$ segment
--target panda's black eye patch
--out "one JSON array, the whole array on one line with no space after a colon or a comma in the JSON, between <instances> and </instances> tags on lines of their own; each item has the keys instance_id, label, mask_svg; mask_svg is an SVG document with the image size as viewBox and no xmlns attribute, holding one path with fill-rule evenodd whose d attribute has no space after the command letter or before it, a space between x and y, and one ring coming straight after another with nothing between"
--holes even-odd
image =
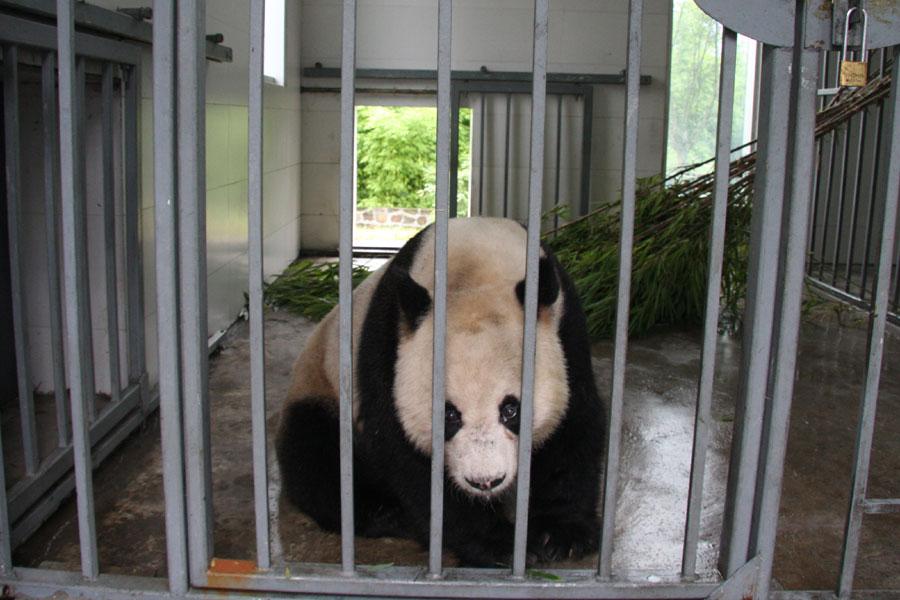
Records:
<instances>
[{"instance_id":1,"label":"panda's black eye patch","mask_svg":"<svg viewBox=\"0 0 900 600\"><path fill-rule=\"evenodd\" d=\"M449 441L462 427L462 414L452 402L448 401L445 404L445 441Z\"/></svg>"},{"instance_id":2,"label":"panda's black eye patch","mask_svg":"<svg viewBox=\"0 0 900 600\"><path fill-rule=\"evenodd\" d=\"M499 411L500 422L511 431L518 434L520 422L519 413L520 402L515 396L507 395L500 404Z\"/></svg>"}]
</instances>

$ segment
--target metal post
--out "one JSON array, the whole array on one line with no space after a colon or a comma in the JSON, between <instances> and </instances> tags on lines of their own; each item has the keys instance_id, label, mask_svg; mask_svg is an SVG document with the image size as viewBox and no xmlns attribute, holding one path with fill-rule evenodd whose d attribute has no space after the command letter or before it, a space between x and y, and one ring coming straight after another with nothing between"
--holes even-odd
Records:
<instances>
[{"instance_id":1,"label":"metal post","mask_svg":"<svg viewBox=\"0 0 900 600\"><path fill-rule=\"evenodd\" d=\"M9 576L13 571L13 565L11 547L11 525L9 519L5 475L5 466L4 461L0 460L0 575ZM2 439L0 439L0 457L3 457L2 448Z\"/></svg>"},{"instance_id":2,"label":"metal post","mask_svg":"<svg viewBox=\"0 0 900 600\"><path fill-rule=\"evenodd\" d=\"M612 558L621 438L626 359L627 353L636 188L637 139L638 131L643 1L639 0L630 0L629 7L627 53L625 115L622 181L622 197L620 221L619 267L614 352L609 417L606 466L604 483L600 549L598 572L601 578L608 579L612 577Z\"/></svg>"},{"instance_id":3,"label":"metal post","mask_svg":"<svg viewBox=\"0 0 900 600\"><path fill-rule=\"evenodd\" d=\"M879 182L879 167L880 163L884 110L885 105L883 100L877 104L875 135L873 142L874 151L872 161L873 168L869 192L869 202L867 207L865 245L863 257L862 272L859 297L864 300L866 297L869 268L869 260L874 222L874 214Z\"/></svg>"},{"instance_id":4,"label":"metal post","mask_svg":"<svg viewBox=\"0 0 900 600\"><path fill-rule=\"evenodd\" d=\"M485 184L484 177L484 171L485 157L484 153L485 143L485 120L487 108L487 103L488 95L482 92L480 101L481 109L479 119L479 155L478 166L479 172L478 183L478 216L484 216L484 188Z\"/></svg>"},{"instance_id":5,"label":"metal post","mask_svg":"<svg viewBox=\"0 0 900 600\"><path fill-rule=\"evenodd\" d=\"M835 230L836 236L832 256L832 272L831 285L836 286L838 267L838 260L843 236L846 188L848 179L847 174L847 162L849 151L850 129L850 120L844 124L844 133L842 143L842 149L840 167L840 174L838 178L840 185L837 202Z\"/></svg>"},{"instance_id":6,"label":"metal post","mask_svg":"<svg viewBox=\"0 0 900 600\"><path fill-rule=\"evenodd\" d=\"M554 193L554 230L559 226L559 212L558 214L560 199L561 143L562 121L562 111L563 97L561 94L557 96L556 135L555 166Z\"/></svg>"},{"instance_id":7,"label":"metal post","mask_svg":"<svg viewBox=\"0 0 900 600\"><path fill-rule=\"evenodd\" d=\"M884 347L884 337L890 284L891 266L897 223L898 198L900 194L900 59L900 47L895 47L889 110L887 115L889 136L885 140L885 156L887 168L885 183L885 201L877 275L869 323L869 350L860 408L850 500L845 530L845 537L837 593L840 598L849 598L851 594L860 538L869 468L874 432L877 402Z\"/></svg>"},{"instance_id":8,"label":"metal post","mask_svg":"<svg viewBox=\"0 0 900 600\"><path fill-rule=\"evenodd\" d=\"M75 177L78 193L76 197L78 204L76 208L82 221L76 242L77 262L85 266L80 272L78 285L74 291L79 294L81 329L81 340L80 351L83 363L81 375L84 379L86 411L89 424L93 423L97 417L95 376L94 369L91 298L90 291L90 277L87 244L86 201L86 164L83 157L75 161ZM85 133L86 111L85 92L86 88L86 57L75 55L75 125L77 133L75 138L82 146L86 137Z\"/></svg>"},{"instance_id":9,"label":"metal post","mask_svg":"<svg viewBox=\"0 0 900 600\"><path fill-rule=\"evenodd\" d=\"M503 188L503 211L502 216L505 218L509 217L509 175L510 153L510 136L511 126L510 122L511 110L511 101L512 95L507 92L506 97L505 128L504 165Z\"/></svg>"},{"instance_id":10,"label":"metal post","mask_svg":"<svg viewBox=\"0 0 900 600\"><path fill-rule=\"evenodd\" d=\"M863 109L859 115L859 125L856 148L856 154L857 158L855 168L854 188L852 194L852 202L850 232L850 239L847 253L845 275L845 291L850 292L851 286L853 262L857 237L856 232L858 226L859 198L862 181L864 143L867 121L867 109Z\"/></svg>"},{"instance_id":11,"label":"metal post","mask_svg":"<svg viewBox=\"0 0 900 600\"><path fill-rule=\"evenodd\" d=\"M758 597L767 599L771 579L779 509L795 372L805 268L811 181L809 174L813 168L816 88L818 72L816 67L817 49L797 48L794 61L799 67L794 76L794 90L796 111L793 121L789 210L783 236L787 237L785 251L778 331L776 343L772 394L767 415L767 441L762 458L761 493L755 553L761 555Z\"/></svg>"},{"instance_id":12,"label":"metal post","mask_svg":"<svg viewBox=\"0 0 900 600\"><path fill-rule=\"evenodd\" d=\"M121 384L118 325L117 246L115 216L115 179L113 125L113 76L114 64L105 61L102 66L101 93L102 167L102 192L105 253L104 251L107 330L107 337L109 357L108 363L110 382L110 399L114 404L121 399Z\"/></svg>"},{"instance_id":13,"label":"metal post","mask_svg":"<svg viewBox=\"0 0 900 600\"><path fill-rule=\"evenodd\" d=\"M538 281L543 182L547 79L549 0L535 0L534 9L532 79L532 102L530 148L530 165L524 310L525 317L523 343L521 414L518 454L516 501L512 575L519 578L525 575L533 429L536 340L536 329L538 305Z\"/></svg>"},{"instance_id":14,"label":"metal post","mask_svg":"<svg viewBox=\"0 0 900 600\"><path fill-rule=\"evenodd\" d=\"M356 18L356 0L343 0L342 25L341 114L340 183L339 305L339 319L340 389L339 393L340 451L341 527L342 572L346 575L354 575L355 568L353 480L352 409L353 386L352 307L352 245L354 210L355 112Z\"/></svg>"},{"instance_id":15,"label":"metal post","mask_svg":"<svg viewBox=\"0 0 900 600\"><path fill-rule=\"evenodd\" d=\"M43 158L44 172L44 205L47 242L47 267L52 361L58 447L66 447L70 440L69 414L65 370L65 362L60 281L58 216L59 212L59 181L58 170L59 152L56 77L56 54L48 51L42 57L42 126L44 146Z\"/></svg>"},{"instance_id":16,"label":"metal post","mask_svg":"<svg viewBox=\"0 0 900 600\"><path fill-rule=\"evenodd\" d=\"M31 378L28 360L28 335L25 309L21 251L20 194L21 182L19 136L18 46L6 45L3 49L4 75L3 79L5 156L6 160L6 185L11 294L13 321L14 344L17 372L17 385L25 469L27 475L32 475L38 470L40 459Z\"/></svg>"},{"instance_id":17,"label":"metal post","mask_svg":"<svg viewBox=\"0 0 900 600\"><path fill-rule=\"evenodd\" d=\"M765 46L763 52L759 155L755 185L755 198L751 226L751 252L748 282L744 345L739 397L737 403L720 558L720 568L726 577L732 576L748 559L757 469L759 461L763 411L768 380L778 266L786 161L791 59L791 49Z\"/></svg>"},{"instance_id":18,"label":"metal post","mask_svg":"<svg viewBox=\"0 0 900 600\"><path fill-rule=\"evenodd\" d=\"M140 228L141 224L140 174L138 124L140 101L140 70L138 66L131 66L124 69L123 143L124 147L124 169L125 187L124 192L125 214L125 243L127 294L126 312L128 357L128 381L135 382L144 377L146 365L145 354L145 344L143 270ZM145 407L150 397L145 397L144 401Z\"/></svg>"},{"instance_id":19,"label":"metal post","mask_svg":"<svg viewBox=\"0 0 900 600\"><path fill-rule=\"evenodd\" d=\"M178 278L177 273L177 225L178 199L176 194L175 91L175 9L173 0L157 0L154 4L153 51L153 91L155 236L158 339L160 418L166 524L166 549L169 590L176 595L183 595L188 589L187 532L186 519L181 390L180 386Z\"/></svg>"},{"instance_id":20,"label":"metal post","mask_svg":"<svg viewBox=\"0 0 900 600\"><path fill-rule=\"evenodd\" d=\"M265 0L252 0L250 9L249 114L248 132L249 136L248 228L250 349L254 498L256 533L257 564L260 569L270 568L266 422L265 341L263 306L263 139L263 60Z\"/></svg>"},{"instance_id":21,"label":"metal post","mask_svg":"<svg viewBox=\"0 0 900 600\"><path fill-rule=\"evenodd\" d=\"M449 198L448 209L450 218L454 218L458 216L458 187L459 165L459 127L460 93L459 89L451 81L450 86L450 126L449 136L450 140L449 149Z\"/></svg>"},{"instance_id":22,"label":"metal post","mask_svg":"<svg viewBox=\"0 0 900 600\"><path fill-rule=\"evenodd\" d=\"M682 562L682 577L695 577L696 560L708 439L708 427L713 390L719 315L719 304L724 248L730 167L731 127L733 112L737 33L727 28L723 28L722 55L720 72L715 175L715 191L708 260L708 276L701 367L696 406L690 482Z\"/></svg>"},{"instance_id":23,"label":"metal post","mask_svg":"<svg viewBox=\"0 0 900 600\"><path fill-rule=\"evenodd\" d=\"M66 316L71 407L73 426L73 448L82 575L88 579L95 579L99 573L92 484L90 439L88 430L89 398L93 398L93 376L87 370L91 363L84 351L84 341L89 332L89 306L84 301L87 291L85 287L87 265L82 251L86 235L82 170L76 163L83 162L81 121L83 104L78 101L83 90L75 88L84 80L76 76L76 61L74 39L74 0L57 0L57 23L59 70L60 163L62 204L62 230L66 300Z\"/></svg>"},{"instance_id":24,"label":"metal post","mask_svg":"<svg viewBox=\"0 0 900 600\"><path fill-rule=\"evenodd\" d=\"M448 240L449 214L456 206L451 196L451 182L456 173L451 173L453 137L451 120L458 120L458 110L454 111L452 95L458 96L458 91L452 89L451 74L452 0L440 0L438 5L437 76L437 128L434 274L433 366L432 381L432 435L429 560L428 574L432 577L440 577L442 570L442 543L444 482L445 380Z\"/></svg>"},{"instance_id":25,"label":"metal post","mask_svg":"<svg viewBox=\"0 0 900 600\"><path fill-rule=\"evenodd\" d=\"M180 295L181 370L186 448L185 455L189 545L189 563L192 582L204 582L212 546L212 496L210 450L210 422L208 395L208 376L205 217L206 207L205 166L205 0L183 0L177 3L178 65L177 111L178 139L177 146L179 254L179 286L188 293Z\"/></svg>"},{"instance_id":26,"label":"metal post","mask_svg":"<svg viewBox=\"0 0 900 600\"><path fill-rule=\"evenodd\" d=\"M590 210L590 201L592 140L593 122L593 104L594 86L585 86L585 92L583 96L582 148L581 171L580 206L580 214L577 216L585 216Z\"/></svg>"}]
</instances>

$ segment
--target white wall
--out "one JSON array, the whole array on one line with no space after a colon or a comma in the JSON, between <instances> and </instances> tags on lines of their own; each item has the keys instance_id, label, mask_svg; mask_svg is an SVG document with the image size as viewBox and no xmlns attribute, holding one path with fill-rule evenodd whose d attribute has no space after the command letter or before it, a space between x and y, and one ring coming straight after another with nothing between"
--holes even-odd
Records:
<instances>
[{"instance_id":1,"label":"white wall","mask_svg":"<svg viewBox=\"0 0 900 600\"><path fill-rule=\"evenodd\" d=\"M305 93L302 111L302 227L304 248L333 249L337 246L340 118L338 94ZM549 30L549 72L616 74L625 68L628 1L551 0ZM533 3L522 0L458 0L454 3L452 69L475 70L485 66L494 71L527 71L531 68ZM437 6L435 0L360 0L358 11L358 68L435 69ZM671 23L671 1L649 0L644 5L642 74L653 76L653 84L641 87L640 106L638 176L647 176L661 172L664 156L669 34ZM624 129L624 85L595 85L593 114L592 185L591 202L594 206L617 199L621 183L621 160ZM303 18L301 34L301 63L305 68L319 62L328 68L340 65L340 2L336 0L303 0ZM527 140L529 103L516 101L513 137ZM555 103L548 103L546 152L555 154ZM563 105L568 128L580 129L581 107ZM511 165L519 175L527 169L528 153L520 145ZM335 80L306 79L304 86L337 85ZM523 176L510 183L519 195L526 189ZM360 96L356 103L367 103L366 96ZM490 189L497 190L497 174ZM411 87L410 82L401 82L401 87Z\"/></svg>"},{"instance_id":2,"label":"white wall","mask_svg":"<svg viewBox=\"0 0 900 600\"><path fill-rule=\"evenodd\" d=\"M207 112L206 123L208 330L210 335L232 323L242 309L248 278L247 243L247 189L249 0L215 0L207 3L207 33L224 33L226 45L233 49L233 63L207 63ZM264 263L266 274L278 273L295 258L300 246L300 68L299 64L300 2L286 1L286 86L266 85L264 99ZM32 183L25 189L27 262L27 297L36 299L28 317L32 378L39 391L52 390L52 366L49 353L49 314L46 304L46 256L44 249L41 161L23 161L23 180ZM157 377L153 157L152 72L151 50L148 45L143 53L140 126L141 209L147 364L153 382ZM95 199L99 192L99 130L97 97L89 95L86 157L88 166L88 236L92 305L92 324L97 390L108 393L109 383L103 267L102 211ZM41 139L28 128L40 131L39 89L33 90L37 102L21 104L36 115L23 119L23 151L40 157ZM126 335L124 317L125 296L123 287L119 292L120 340L124 360ZM91 0L104 8L147 5L144 0ZM117 226L122 233L121 189L118 188ZM124 281L124 264L119 264L120 281ZM124 258L120 233L119 258Z\"/></svg>"}]
</instances>

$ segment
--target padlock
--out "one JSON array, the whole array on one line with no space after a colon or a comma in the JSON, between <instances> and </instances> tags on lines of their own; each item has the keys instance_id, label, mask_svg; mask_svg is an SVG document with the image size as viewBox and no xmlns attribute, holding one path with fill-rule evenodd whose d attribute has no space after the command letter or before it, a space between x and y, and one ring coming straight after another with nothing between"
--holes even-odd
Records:
<instances>
[{"instance_id":1,"label":"padlock","mask_svg":"<svg viewBox=\"0 0 900 600\"><path fill-rule=\"evenodd\" d=\"M852 7L847 13L845 22L844 37L840 68L840 75L839 82L841 87L860 87L866 85L868 68L867 61L867 12L863 9ZM850 19L853 12L858 10L861 11L863 28L860 55L863 61L853 61L847 59L848 40L849 35Z\"/></svg>"}]
</instances>

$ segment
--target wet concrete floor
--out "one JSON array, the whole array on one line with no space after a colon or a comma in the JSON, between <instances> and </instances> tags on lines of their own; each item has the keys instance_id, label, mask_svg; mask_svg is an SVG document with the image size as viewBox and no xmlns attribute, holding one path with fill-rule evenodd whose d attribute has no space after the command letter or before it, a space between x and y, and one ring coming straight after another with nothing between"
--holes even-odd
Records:
<instances>
[{"instance_id":1,"label":"wet concrete floor","mask_svg":"<svg viewBox=\"0 0 900 600\"><path fill-rule=\"evenodd\" d=\"M860 391L866 354L866 330L858 323L848 323L847 311L826 309L803 323L780 520L775 577L786 589L825 589L835 586L847 503ZM628 358L622 454L613 567L618 571L650 571L662 575L679 573L690 462L696 386L700 361L700 331L663 332L632 341ZM152 418L142 431L132 437L95 474L98 542L102 572L162 576L166 571L163 500L158 420ZM215 556L225 558L254 559L255 551L249 400L249 352L246 323L236 325L210 364ZM703 574L714 569L717 558L740 357L740 341L732 337L720 338L702 516L698 569ZM900 496L900 339L895 330L887 340L869 491L870 498ZM278 561L340 562L339 536L320 531L310 520L280 501L277 468L270 450L269 463L273 553ZM856 582L860 588L900 589L900 514L865 516ZM268 426L271 442L293 361L313 327L308 321L275 311L266 315ZM15 555L15 564L78 569L79 556L74 498L69 500ZM426 564L428 554L411 541L358 539L356 555L360 564ZM595 347L595 370L601 389L608 389L612 344L603 342ZM596 556L559 566L595 565Z\"/></svg>"}]
</instances>

